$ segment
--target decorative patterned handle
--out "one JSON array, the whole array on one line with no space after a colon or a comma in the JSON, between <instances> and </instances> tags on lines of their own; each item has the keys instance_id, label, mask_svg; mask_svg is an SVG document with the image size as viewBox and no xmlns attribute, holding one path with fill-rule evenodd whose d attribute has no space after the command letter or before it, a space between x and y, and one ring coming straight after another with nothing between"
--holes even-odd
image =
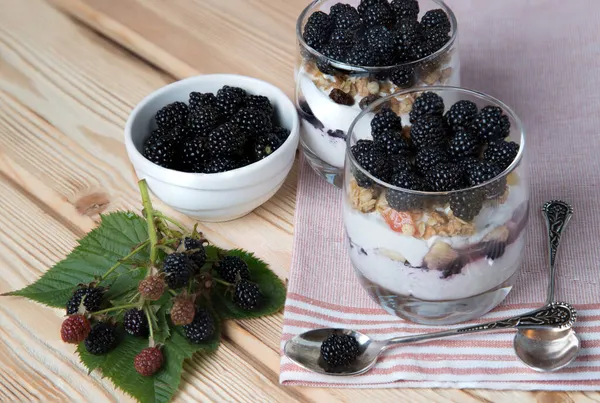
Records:
<instances>
[{"instance_id":1,"label":"decorative patterned handle","mask_svg":"<svg viewBox=\"0 0 600 403\"><path fill-rule=\"evenodd\" d=\"M546 220L548 232L549 263L550 269L550 278L547 295L546 303L550 303L554 300L555 286L556 258L562 234L572 216L573 212L571 205L559 200L553 200L545 203L542 209L542 212Z\"/></svg>"}]
</instances>

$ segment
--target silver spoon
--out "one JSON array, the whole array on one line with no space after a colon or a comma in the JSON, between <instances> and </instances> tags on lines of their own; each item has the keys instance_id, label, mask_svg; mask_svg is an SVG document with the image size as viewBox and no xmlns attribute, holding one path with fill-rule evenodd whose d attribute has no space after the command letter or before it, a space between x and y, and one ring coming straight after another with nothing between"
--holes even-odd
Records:
<instances>
[{"instance_id":1,"label":"silver spoon","mask_svg":"<svg viewBox=\"0 0 600 403\"><path fill-rule=\"evenodd\" d=\"M570 327L561 329L542 328L530 329L519 329L515 336L513 345L517 356L524 364L535 370L545 372L558 370L570 364L578 355L580 348L580 341L574 329ZM542 210L548 230L549 261L550 271L546 304L550 304L554 301L555 289L556 266L555 264L561 236L573 214L573 209L569 204L559 200L545 202Z\"/></svg>"},{"instance_id":2,"label":"silver spoon","mask_svg":"<svg viewBox=\"0 0 600 403\"><path fill-rule=\"evenodd\" d=\"M347 329L322 328L309 331L296 336L287 342L284 347L284 354L301 367L322 374L338 376L351 376L363 374L372 368L381 354L389 348L406 344L467 334L489 331L495 331L515 328L540 329L569 329L576 319L576 311L568 303L551 303L537 310L532 311L525 314L498 321L446 331L399 337L380 341L374 340L359 332ZM320 353L321 344L330 335L335 333L351 335L359 342L359 357L347 366L333 368L329 367L323 360ZM540 353L538 350L531 353Z\"/></svg>"}]
</instances>

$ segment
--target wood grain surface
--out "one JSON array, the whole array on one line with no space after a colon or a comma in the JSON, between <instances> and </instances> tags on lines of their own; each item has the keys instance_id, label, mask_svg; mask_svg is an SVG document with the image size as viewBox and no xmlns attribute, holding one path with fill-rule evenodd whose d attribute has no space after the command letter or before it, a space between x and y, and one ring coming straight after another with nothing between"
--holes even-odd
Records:
<instances>
[{"instance_id":1,"label":"wood grain surface","mask_svg":"<svg viewBox=\"0 0 600 403\"><path fill-rule=\"evenodd\" d=\"M42 0L0 0L0 271L0 294L29 284L68 253L79 238L96 225L100 213L123 209L140 210L136 179L124 149L122 130L129 111L146 94L176 79L198 73L231 72L267 79L292 96L295 53L294 20L306 2L299 0L54 0L52 5ZM324 389L280 386L278 382L281 313L264 319L226 322L224 342L216 353L196 356L185 365L182 386L174 401L321 402L337 401L428 402L600 402L600 394L431 389ZM0 312L0 401L131 401L94 371L90 376L79 362L72 346L61 343L58 333L63 313L19 298L2 298ZM277 196L251 214L233 222L201 225L201 229L218 246L250 248L267 261L278 275L285 280L291 260L296 179L295 169ZM156 201L157 207L188 224L193 222Z\"/></svg>"}]
</instances>

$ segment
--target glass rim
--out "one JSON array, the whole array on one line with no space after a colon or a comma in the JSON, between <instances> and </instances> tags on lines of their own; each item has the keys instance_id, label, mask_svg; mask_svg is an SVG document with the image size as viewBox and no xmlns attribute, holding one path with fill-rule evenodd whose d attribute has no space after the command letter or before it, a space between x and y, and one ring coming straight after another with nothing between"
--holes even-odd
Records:
<instances>
[{"instance_id":1,"label":"glass rim","mask_svg":"<svg viewBox=\"0 0 600 403\"><path fill-rule=\"evenodd\" d=\"M314 56L321 59L325 59L328 62L335 68L346 71L348 73L376 73L400 67L412 67L430 61L434 60L449 50L453 46L458 34L458 29L457 20L451 8L445 4L443 0L428 0L437 4L449 17L451 24L451 33L450 40L442 47L435 52L423 58L417 60L386 66L358 66L338 61L327 56L306 44L302 36L303 25L302 23L307 16L318 4L322 3L327 0L313 0L301 13L298 18L296 25L296 36L301 46Z\"/></svg>"},{"instance_id":2,"label":"glass rim","mask_svg":"<svg viewBox=\"0 0 600 403\"><path fill-rule=\"evenodd\" d=\"M515 170L520 163L523 157L525 148L526 136L522 121L514 111L507 105L503 102L492 96L482 92L462 87L448 86L428 86L426 87L414 88L398 91L381 98L371 104L357 115L351 124L349 128L346 140L346 159L350 161L358 170L372 181L385 188L394 190L400 192L424 196L445 196L482 188L487 186L508 175ZM358 163L351 151L351 143L355 125L361 119L380 105L389 99L414 93L427 91L440 92L456 92L471 95L485 100L489 102L494 106L500 107L504 113L512 118L516 125L520 135L519 150L516 157L509 166L496 176L487 181L480 184L462 189L447 191L423 191L403 188L395 186L375 177L371 174Z\"/></svg>"}]
</instances>

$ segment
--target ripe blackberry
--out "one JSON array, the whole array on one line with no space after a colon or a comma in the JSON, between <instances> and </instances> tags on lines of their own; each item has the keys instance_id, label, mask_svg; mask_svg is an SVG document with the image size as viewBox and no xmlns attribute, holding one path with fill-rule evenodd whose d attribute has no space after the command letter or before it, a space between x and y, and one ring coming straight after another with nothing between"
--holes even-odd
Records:
<instances>
[{"instance_id":1,"label":"ripe blackberry","mask_svg":"<svg viewBox=\"0 0 600 403\"><path fill-rule=\"evenodd\" d=\"M273 134L279 139L282 144L286 141L289 136L290 132L288 129L281 127L274 127L272 130L272 134Z\"/></svg>"},{"instance_id":2,"label":"ripe blackberry","mask_svg":"<svg viewBox=\"0 0 600 403\"><path fill-rule=\"evenodd\" d=\"M419 117L412 125L410 131L410 136L413 146L418 149L428 147L441 146L445 144L446 138L446 132L444 128L442 119L436 116L426 116Z\"/></svg>"},{"instance_id":3,"label":"ripe blackberry","mask_svg":"<svg viewBox=\"0 0 600 403\"><path fill-rule=\"evenodd\" d=\"M458 160L462 159L468 156L475 156L479 151L479 137L476 135L460 127L449 140L449 152L453 159Z\"/></svg>"},{"instance_id":4,"label":"ripe blackberry","mask_svg":"<svg viewBox=\"0 0 600 403\"><path fill-rule=\"evenodd\" d=\"M204 108L199 108L192 110L188 116L188 126L190 130L194 135L201 136L205 136L218 125L219 120L218 116L218 112L214 109L210 107L206 107Z\"/></svg>"},{"instance_id":5,"label":"ripe blackberry","mask_svg":"<svg viewBox=\"0 0 600 403\"><path fill-rule=\"evenodd\" d=\"M187 251L194 251L188 255L189 257L196 266L196 269L200 269L206 262L206 251L203 244L201 240L193 238L185 237L184 240L184 249Z\"/></svg>"},{"instance_id":6,"label":"ripe blackberry","mask_svg":"<svg viewBox=\"0 0 600 403\"><path fill-rule=\"evenodd\" d=\"M230 283L235 283L238 279L248 280L250 276L249 268L245 261L239 257L235 256L225 256L219 263L217 267L217 271L220 277L224 280Z\"/></svg>"},{"instance_id":7,"label":"ripe blackberry","mask_svg":"<svg viewBox=\"0 0 600 403\"><path fill-rule=\"evenodd\" d=\"M331 334L321 345L320 351L322 359L330 366L335 367L348 365L355 361L359 354L359 345L357 340L353 336L342 334Z\"/></svg>"},{"instance_id":8,"label":"ripe blackberry","mask_svg":"<svg viewBox=\"0 0 600 403\"><path fill-rule=\"evenodd\" d=\"M262 295L259 288L257 284L249 282L248 280L241 280L236 283L233 299L234 304L244 310L251 310L257 308L260 304L262 299Z\"/></svg>"},{"instance_id":9,"label":"ripe blackberry","mask_svg":"<svg viewBox=\"0 0 600 403\"><path fill-rule=\"evenodd\" d=\"M371 49L367 45L362 43L357 43L359 44L355 44L348 54L347 59L347 63L354 66L374 66L376 63L376 59L374 54Z\"/></svg>"},{"instance_id":10,"label":"ripe blackberry","mask_svg":"<svg viewBox=\"0 0 600 403\"><path fill-rule=\"evenodd\" d=\"M401 154L408 155L410 152L410 148L408 144L402 134L396 131L388 130L384 132L379 134L374 140L374 145L377 150L383 153L391 156Z\"/></svg>"},{"instance_id":11,"label":"ripe blackberry","mask_svg":"<svg viewBox=\"0 0 600 403\"><path fill-rule=\"evenodd\" d=\"M178 296L173 299L173 304L170 311L170 317L173 324L177 326L183 325L187 325L192 323L194 318L196 309L192 298L185 296Z\"/></svg>"},{"instance_id":12,"label":"ripe blackberry","mask_svg":"<svg viewBox=\"0 0 600 403\"><path fill-rule=\"evenodd\" d=\"M204 172L207 173L218 173L233 170L239 167L239 163L234 157L230 156L221 155L219 156L215 156L206 162Z\"/></svg>"},{"instance_id":13,"label":"ripe blackberry","mask_svg":"<svg viewBox=\"0 0 600 403\"><path fill-rule=\"evenodd\" d=\"M242 106L245 102L246 92L242 88L227 86L227 85L218 90L216 97L217 101L218 111L223 118L227 119L234 115Z\"/></svg>"},{"instance_id":14,"label":"ripe blackberry","mask_svg":"<svg viewBox=\"0 0 600 403\"><path fill-rule=\"evenodd\" d=\"M410 172L414 172L414 167L409 158L409 156L400 154L401 155L392 156L388 158L388 163L390 167L390 175L392 176L398 173Z\"/></svg>"},{"instance_id":15,"label":"ripe blackberry","mask_svg":"<svg viewBox=\"0 0 600 403\"><path fill-rule=\"evenodd\" d=\"M491 180L500 174L502 171L498 166L486 161L480 161L477 163L472 165L466 172L467 179L470 186L475 186ZM497 197L503 194L506 186L506 178L502 178L491 183L484 188L485 196L488 198L492 198Z\"/></svg>"},{"instance_id":16,"label":"ripe blackberry","mask_svg":"<svg viewBox=\"0 0 600 403\"><path fill-rule=\"evenodd\" d=\"M444 112L444 103L442 98L434 92L428 91L424 92L416 98L412 106L412 108L409 114L410 122L413 123L419 118L426 115L442 116Z\"/></svg>"},{"instance_id":17,"label":"ripe blackberry","mask_svg":"<svg viewBox=\"0 0 600 403\"><path fill-rule=\"evenodd\" d=\"M372 51L375 57L375 62L379 65L391 65L395 44L394 38L388 29L383 26L374 26L367 30L366 35L367 44Z\"/></svg>"},{"instance_id":18,"label":"ripe blackberry","mask_svg":"<svg viewBox=\"0 0 600 403\"><path fill-rule=\"evenodd\" d=\"M185 103L177 101L167 105L160 109L155 115L155 120L159 128L168 129L185 123L189 112L189 108Z\"/></svg>"},{"instance_id":19,"label":"ripe blackberry","mask_svg":"<svg viewBox=\"0 0 600 403\"><path fill-rule=\"evenodd\" d=\"M479 214L483 205L484 197L484 193L479 189L473 189L450 194L449 200L450 208L455 216L465 221L470 222Z\"/></svg>"},{"instance_id":20,"label":"ripe blackberry","mask_svg":"<svg viewBox=\"0 0 600 403\"><path fill-rule=\"evenodd\" d=\"M331 45L338 49L338 53L344 54L348 52L355 44L355 33L349 29L336 29L331 33L329 45Z\"/></svg>"},{"instance_id":21,"label":"ripe blackberry","mask_svg":"<svg viewBox=\"0 0 600 403\"><path fill-rule=\"evenodd\" d=\"M405 19L397 22L392 32L396 46L396 54L399 61L410 61L413 57L413 47L419 42L423 41L420 34L420 24L415 20Z\"/></svg>"},{"instance_id":22,"label":"ripe blackberry","mask_svg":"<svg viewBox=\"0 0 600 403\"><path fill-rule=\"evenodd\" d=\"M183 287L187 285L193 272L194 272L192 264L188 256L183 253L172 253L167 255L163 263L163 270L165 274L165 280L170 289L175 289Z\"/></svg>"},{"instance_id":23,"label":"ripe blackberry","mask_svg":"<svg viewBox=\"0 0 600 403\"><path fill-rule=\"evenodd\" d=\"M232 120L233 123L238 126L241 131L251 136L269 132L272 128L272 123L270 118L263 112L250 108L241 108L234 116Z\"/></svg>"},{"instance_id":24,"label":"ripe blackberry","mask_svg":"<svg viewBox=\"0 0 600 403\"><path fill-rule=\"evenodd\" d=\"M418 1L416 0L393 0L391 3L391 7L398 21L403 19L416 20L420 11Z\"/></svg>"},{"instance_id":25,"label":"ripe blackberry","mask_svg":"<svg viewBox=\"0 0 600 403\"><path fill-rule=\"evenodd\" d=\"M351 149L352 152L358 164L369 173L374 176L385 181L389 175L389 167L386 160L385 155L375 148L372 141L366 140L359 140ZM358 170L357 169L354 173L356 179L359 186L364 187L369 187L372 183L368 177Z\"/></svg>"},{"instance_id":26,"label":"ripe blackberry","mask_svg":"<svg viewBox=\"0 0 600 403\"><path fill-rule=\"evenodd\" d=\"M203 137L197 136L186 140L180 145L180 164L182 169L189 172L203 172L205 161L211 156L206 145L206 139Z\"/></svg>"},{"instance_id":27,"label":"ripe blackberry","mask_svg":"<svg viewBox=\"0 0 600 403\"><path fill-rule=\"evenodd\" d=\"M151 376L158 372L162 366L164 361L163 355L161 351L158 347L149 347L144 349L134 357L134 367L139 374L143 376Z\"/></svg>"},{"instance_id":28,"label":"ripe blackberry","mask_svg":"<svg viewBox=\"0 0 600 403\"><path fill-rule=\"evenodd\" d=\"M505 138L509 135L510 127L510 122L507 116L503 114L501 108L493 106L486 106L477 114L471 123L471 130L479 136L482 141L488 142Z\"/></svg>"},{"instance_id":29,"label":"ripe blackberry","mask_svg":"<svg viewBox=\"0 0 600 403\"><path fill-rule=\"evenodd\" d=\"M405 211L417 209L423 206L424 199L421 196L402 191L388 189L386 193L386 200L391 208L398 211ZM390 184L404 189L419 190L424 190L424 184L421 178L413 172L409 171L395 173L390 180Z\"/></svg>"},{"instance_id":30,"label":"ripe blackberry","mask_svg":"<svg viewBox=\"0 0 600 403\"><path fill-rule=\"evenodd\" d=\"M355 30L359 28L361 24L360 16L358 12L352 5L348 4L341 3L337 3L331 7L329 15L333 22L334 28L339 29L344 29Z\"/></svg>"},{"instance_id":31,"label":"ripe blackberry","mask_svg":"<svg viewBox=\"0 0 600 403\"><path fill-rule=\"evenodd\" d=\"M415 84L415 75L413 67L402 67L396 69L391 72L390 77L390 81L395 85L400 88L408 88Z\"/></svg>"},{"instance_id":32,"label":"ripe blackberry","mask_svg":"<svg viewBox=\"0 0 600 403\"><path fill-rule=\"evenodd\" d=\"M112 325L102 322L95 324L84 341L84 346L89 353L93 355L104 355L114 348L117 344L117 335L115 329Z\"/></svg>"},{"instance_id":33,"label":"ripe blackberry","mask_svg":"<svg viewBox=\"0 0 600 403\"><path fill-rule=\"evenodd\" d=\"M478 110L476 104L470 101L466 100L462 100L453 104L445 114L446 120L448 124L452 129L456 129L460 127L468 127L477 114Z\"/></svg>"},{"instance_id":34,"label":"ripe blackberry","mask_svg":"<svg viewBox=\"0 0 600 403\"><path fill-rule=\"evenodd\" d=\"M358 6L357 5L357 10L361 15L365 12L367 8L374 6L381 3L387 3L387 0L360 0L360 2Z\"/></svg>"},{"instance_id":35,"label":"ripe blackberry","mask_svg":"<svg viewBox=\"0 0 600 403\"><path fill-rule=\"evenodd\" d=\"M143 154L148 160L160 166L167 168L172 168L175 164L175 160L176 148L178 144L172 136L168 135L167 136L159 137L155 139L150 139L144 144Z\"/></svg>"},{"instance_id":36,"label":"ripe blackberry","mask_svg":"<svg viewBox=\"0 0 600 403\"><path fill-rule=\"evenodd\" d=\"M308 46L318 51L320 51L328 39L332 26L332 22L330 16L321 11L316 11L309 17L303 31L303 39Z\"/></svg>"},{"instance_id":37,"label":"ripe blackberry","mask_svg":"<svg viewBox=\"0 0 600 403\"><path fill-rule=\"evenodd\" d=\"M443 147L428 147L422 148L418 150L415 156L415 165L417 169L420 173L424 175L438 164L445 163L449 162L449 156L447 151Z\"/></svg>"},{"instance_id":38,"label":"ripe blackberry","mask_svg":"<svg viewBox=\"0 0 600 403\"><path fill-rule=\"evenodd\" d=\"M176 126L170 129L168 133L174 141L178 144L179 144L188 139L193 137L193 133L188 126L180 125L180 126Z\"/></svg>"},{"instance_id":39,"label":"ripe blackberry","mask_svg":"<svg viewBox=\"0 0 600 403\"><path fill-rule=\"evenodd\" d=\"M215 332L215 324L212 316L205 308L198 308L195 313L192 323L183 326L184 331L187 339L193 343L199 344L210 339Z\"/></svg>"},{"instance_id":40,"label":"ripe blackberry","mask_svg":"<svg viewBox=\"0 0 600 403\"><path fill-rule=\"evenodd\" d=\"M446 34L450 33L451 24L447 14L441 9L434 9L426 12L421 19L421 26L426 30L438 30Z\"/></svg>"},{"instance_id":41,"label":"ripe blackberry","mask_svg":"<svg viewBox=\"0 0 600 403\"><path fill-rule=\"evenodd\" d=\"M469 156L459 160L457 162L463 169L466 173L469 169L475 165L477 165L480 161L477 157L473 156Z\"/></svg>"},{"instance_id":42,"label":"ripe blackberry","mask_svg":"<svg viewBox=\"0 0 600 403\"><path fill-rule=\"evenodd\" d=\"M462 179L463 179L464 170L457 164L451 163L443 163L435 166L428 171L426 175L426 180L429 187L434 191L447 191L460 189L464 184Z\"/></svg>"},{"instance_id":43,"label":"ripe blackberry","mask_svg":"<svg viewBox=\"0 0 600 403\"><path fill-rule=\"evenodd\" d=\"M375 2L368 7L364 8L361 13L359 4L359 11L361 14L362 20L365 28L369 28L377 26L382 26L387 28L391 28L394 24L395 20L395 17L387 0Z\"/></svg>"},{"instance_id":44,"label":"ripe blackberry","mask_svg":"<svg viewBox=\"0 0 600 403\"><path fill-rule=\"evenodd\" d=\"M61 327L61 338L64 343L78 344L81 342L87 337L91 330L91 326L88 320L85 316L78 314L73 315L69 316L62 322Z\"/></svg>"},{"instance_id":45,"label":"ripe blackberry","mask_svg":"<svg viewBox=\"0 0 600 403\"><path fill-rule=\"evenodd\" d=\"M214 109L218 109L216 96L212 93L191 92L189 95L189 108L192 110L204 108L209 107Z\"/></svg>"},{"instance_id":46,"label":"ripe blackberry","mask_svg":"<svg viewBox=\"0 0 600 403\"><path fill-rule=\"evenodd\" d=\"M262 134L257 137L254 146L254 150L257 161L268 156L278 149L281 145L281 142L278 137L274 134L270 133L265 133L267 134Z\"/></svg>"},{"instance_id":47,"label":"ripe blackberry","mask_svg":"<svg viewBox=\"0 0 600 403\"><path fill-rule=\"evenodd\" d=\"M483 159L498 166L502 170L503 170L509 167L517 156L519 149L519 144L509 141L497 140L489 143L483 155Z\"/></svg>"},{"instance_id":48,"label":"ripe blackberry","mask_svg":"<svg viewBox=\"0 0 600 403\"><path fill-rule=\"evenodd\" d=\"M86 312L94 312L100 310L103 300L105 289L101 287L81 287L75 291L67 303L66 310L67 315L69 315L77 313L82 302Z\"/></svg>"},{"instance_id":49,"label":"ripe blackberry","mask_svg":"<svg viewBox=\"0 0 600 403\"><path fill-rule=\"evenodd\" d=\"M164 292L166 286L165 282L162 277L154 275L156 276L151 276L140 281L138 285L138 291L143 298L150 301L155 301L161 298Z\"/></svg>"},{"instance_id":50,"label":"ripe blackberry","mask_svg":"<svg viewBox=\"0 0 600 403\"><path fill-rule=\"evenodd\" d=\"M213 155L232 155L241 153L243 147L246 140L244 135L237 126L230 122L223 124L209 133L206 142L206 146L209 152Z\"/></svg>"},{"instance_id":51,"label":"ripe blackberry","mask_svg":"<svg viewBox=\"0 0 600 403\"><path fill-rule=\"evenodd\" d=\"M423 59L431 55L433 52L430 45L422 35L418 35L415 39L410 45L409 54L410 60L416 61L417 60Z\"/></svg>"},{"instance_id":52,"label":"ripe blackberry","mask_svg":"<svg viewBox=\"0 0 600 403\"><path fill-rule=\"evenodd\" d=\"M401 132L402 128L402 124L401 119L395 112L388 108L384 108L376 114L370 122L373 137L375 137L388 131L388 130Z\"/></svg>"},{"instance_id":53,"label":"ripe blackberry","mask_svg":"<svg viewBox=\"0 0 600 403\"><path fill-rule=\"evenodd\" d=\"M146 317L143 311L138 309L133 308L125 312L123 323L124 328L127 332L133 336L140 337L146 337L149 332L148 322Z\"/></svg>"},{"instance_id":54,"label":"ripe blackberry","mask_svg":"<svg viewBox=\"0 0 600 403\"><path fill-rule=\"evenodd\" d=\"M269 117L273 116L274 108L270 101L268 97L260 95L248 95L245 100L244 105L245 108L250 108L258 110L264 113Z\"/></svg>"},{"instance_id":55,"label":"ripe blackberry","mask_svg":"<svg viewBox=\"0 0 600 403\"><path fill-rule=\"evenodd\" d=\"M435 29L431 30L426 30L424 34L425 40L429 49L432 53L442 48L450 39L449 35L442 31Z\"/></svg>"}]
</instances>

